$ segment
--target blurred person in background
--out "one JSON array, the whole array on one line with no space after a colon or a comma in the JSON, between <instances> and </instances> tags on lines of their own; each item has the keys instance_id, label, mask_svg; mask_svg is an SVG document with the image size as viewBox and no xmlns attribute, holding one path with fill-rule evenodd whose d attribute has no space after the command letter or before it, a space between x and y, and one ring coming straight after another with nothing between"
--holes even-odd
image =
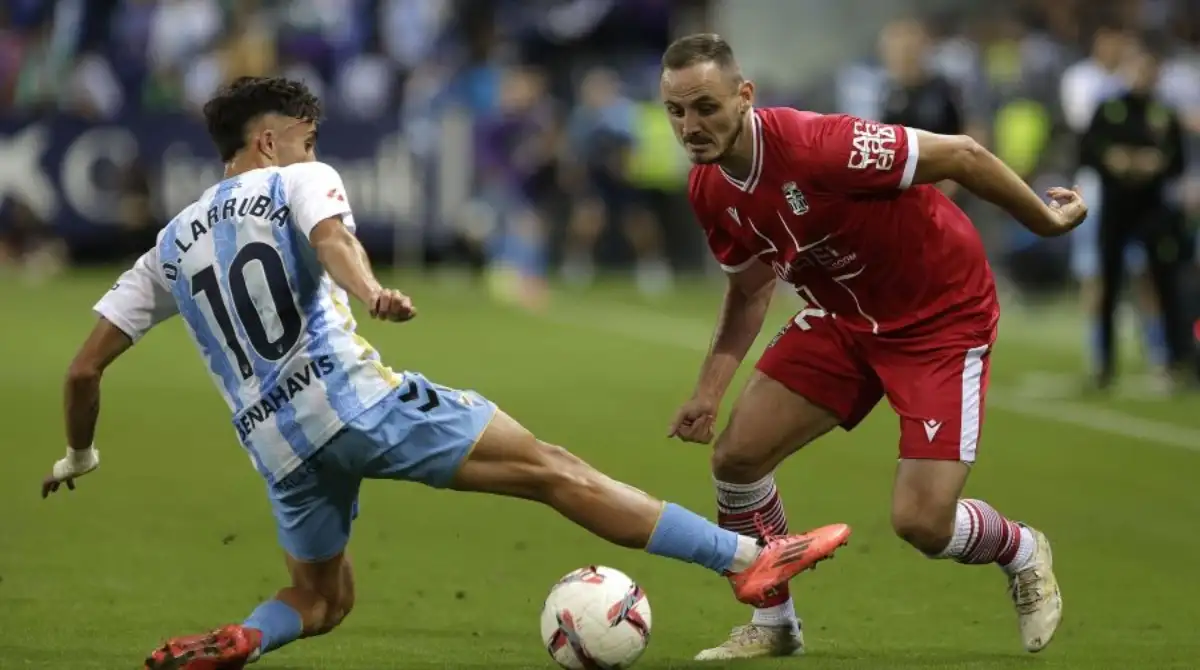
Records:
<instances>
[{"instance_id":1,"label":"blurred person in background","mask_svg":"<svg viewBox=\"0 0 1200 670\"><path fill-rule=\"evenodd\" d=\"M1080 163L1099 174L1103 198L1098 229L1100 270L1099 335L1099 367L1096 373L1096 386L1101 389L1110 388L1116 375L1115 312L1126 274L1127 250L1136 243L1145 251L1162 318L1167 370L1179 372L1188 358L1187 329L1181 303L1180 278L1184 236L1181 212L1169 197L1168 188L1182 176L1186 165L1186 144L1179 115L1156 96L1162 59L1147 43L1128 56L1122 72L1129 90L1101 104L1081 142Z\"/></svg>"},{"instance_id":2,"label":"blurred person in background","mask_svg":"<svg viewBox=\"0 0 1200 670\"><path fill-rule=\"evenodd\" d=\"M416 21L441 38L405 43L419 51L402 51L396 34L380 38L386 52L400 59L399 105L402 131L418 171L414 186L427 203L441 203L437 190L443 147L442 126L447 114L461 115L471 134L468 177L473 186L472 197L446 211L439 207L425 207L418 225L425 270L432 270L454 264L466 264L474 274L481 275L487 266L488 242L496 233L499 213L494 202L489 202L488 182L496 183L507 153L501 148L508 139L492 131L502 122L501 91L505 77L493 7L482 3L475 12L442 6L443 14L420 14L410 0L395 0L381 8L381 18L389 22L388 30Z\"/></svg>"},{"instance_id":3,"label":"blurred person in background","mask_svg":"<svg viewBox=\"0 0 1200 670\"><path fill-rule=\"evenodd\" d=\"M264 76L277 71L277 51L274 33L269 27L258 0L239 0L230 6L227 19L217 32L215 48L190 63L184 71L184 90L189 108L198 112L220 86L241 76ZM220 8L214 0L175 0L182 6L176 11L187 12L186 16L203 17L207 20L215 10L219 21ZM288 16L292 15L296 7L289 7Z\"/></svg>"},{"instance_id":4,"label":"blurred person in background","mask_svg":"<svg viewBox=\"0 0 1200 670\"><path fill-rule=\"evenodd\" d=\"M4 5L0 5L0 109L7 109L13 105L15 96L17 82L19 75L24 48L24 41L20 32L12 23L8 10Z\"/></svg>"},{"instance_id":5,"label":"blurred person in background","mask_svg":"<svg viewBox=\"0 0 1200 670\"><path fill-rule=\"evenodd\" d=\"M566 281L576 284L589 284L595 275L595 249L601 235L610 222L618 223L635 256L637 285L642 292L651 295L661 294L671 289L671 272L664 253L661 224L639 204L637 190L630 180L629 167L638 137L639 106L621 91L621 82L614 71L604 68L593 68L585 74L580 85L578 106L573 110L567 124L568 182L573 199L565 241L563 271Z\"/></svg>"},{"instance_id":6,"label":"blurred person in background","mask_svg":"<svg viewBox=\"0 0 1200 670\"><path fill-rule=\"evenodd\" d=\"M1189 11L1186 7L1175 5L1169 15L1169 25L1175 32L1176 52L1163 65L1159 88L1162 98L1176 108L1188 137L1188 171L1172 195L1179 204L1188 222L1183 294L1187 321L1191 324L1192 336L1190 340L1196 355L1195 377L1200 380L1200 6L1193 6Z\"/></svg>"},{"instance_id":7,"label":"blurred person in background","mask_svg":"<svg viewBox=\"0 0 1200 670\"><path fill-rule=\"evenodd\" d=\"M0 208L0 278L11 272L25 279L36 282L58 274L64 267L66 259L66 248L49 227L26 203L18 199L10 199L7 205Z\"/></svg>"},{"instance_id":8,"label":"blurred person in background","mask_svg":"<svg viewBox=\"0 0 1200 670\"><path fill-rule=\"evenodd\" d=\"M1073 140L1062 142L1061 132L1056 136L1059 102L1058 83L1068 58L1065 47L1053 37L1054 24L1041 14L1041 6L1026 6L1025 11L1012 7L994 7L973 22L973 29L980 43L980 66L984 86L972 91L977 107L985 107L989 124L988 145L1014 172L1037 190L1058 183L1072 183L1072 178L1055 164L1066 154L1074 164ZM994 223L992 239L1003 258L1004 274L999 278L1001 290L1018 292L1028 299L1035 292L1059 290L1067 278L1066 259L1070 242L1064 238L1042 238L1002 217L996 217L987 211L972 211L978 225L989 220Z\"/></svg>"},{"instance_id":9,"label":"blurred person in background","mask_svg":"<svg viewBox=\"0 0 1200 670\"><path fill-rule=\"evenodd\" d=\"M1087 130L1097 109L1104 100L1120 94L1127 87L1119 69L1136 46L1134 37L1127 31L1115 26L1101 26L1093 35L1091 56L1069 67L1063 75L1060 90L1064 119L1071 130L1081 137ZM1087 221L1071 234L1071 269L1079 284L1083 310L1093 322L1088 337L1089 363L1093 374L1103 375L1103 346L1101 342L1101 247L1099 237L1099 224L1107 201L1102 191L1102 181L1094 166L1081 165L1074 181L1082 187L1085 200L1092 205ZM1152 368L1160 371L1167 360L1162 319L1154 290L1146 274L1146 257L1141 245L1131 245L1126 252L1125 266L1133 280L1135 303L1141 316L1144 351Z\"/></svg>"},{"instance_id":10,"label":"blurred person in background","mask_svg":"<svg viewBox=\"0 0 1200 670\"><path fill-rule=\"evenodd\" d=\"M145 165L140 160L131 160L118 174L120 194L119 204L120 210L120 229L114 241L124 259L135 259L148 248L154 246L158 233L167 221L155 201L153 180Z\"/></svg>"},{"instance_id":11,"label":"blurred person in background","mask_svg":"<svg viewBox=\"0 0 1200 670\"><path fill-rule=\"evenodd\" d=\"M50 113L57 107L64 80L70 71L72 53L65 45L54 40L55 26L52 16L48 15L27 33L20 56L13 99L15 106L37 113Z\"/></svg>"},{"instance_id":12,"label":"blurred person in background","mask_svg":"<svg viewBox=\"0 0 1200 670\"><path fill-rule=\"evenodd\" d=\"M902 19L889 24L880 33L878 47L880 57L887 74L880 117L882 122L908 125L939 134L962 134L965 126L962 116L959 92L950 81L930 68L930 37L924 24L917 19Z\"/></svg>"},{"instance_id":13,"label":"blurred person in background","mask_svg":"<svg viewBox=\"0 0 1200 670\"><path fill-rule=\"evenodd\" d=\"M651 100L636 102L637 118L635 125L636 137L627 165L632 197L627 206L625 224L629 230L628 235L649 237L634 245L652 249L665 249L668 226L678 215L675 204L682 204L686 195L686 176L690 165L677 150L677 141L669 121L662 113L661 103ZM653 295L665 293L674 286L674 273L670 258L663 250L661 264L656 261L640 268L639 279L643 293Z\"/></svg>"},{"instance_id":14,"label":"blurred person in background","mask_svg":"<svg viewBox=\"0 0 1200 670\"><path fill-rule=\"evenodd\" d=\"M477 169L484 200L490 208L498 225L494 231L468 236L468 240L482 240L485 236L491 263L491 289L496 297L530 309L544 307L548 296L545 284L547 237L541 206L545 186L555 171L557 137L554 105L547 97L545 75L530 67L514 67L505 69L501 85L498 108L494 113L477 121Z\"/></svg>"},{"instance_id":15,"label":"blurred person in background","mask_svg":"<svg viewBox=\"0 0 1200 670\"><path fill-rule=\"evenodd\" d=\"M907 126L939 134L960 135L966 132L964 116L960 101L960 93L948 79L930 70L930 38L924 24L914 18L894 21L881 31L878 48L881 60L887 73L882 100L882 109L878 119L883 123ZM957 190L957 184L948 181L938 186L951 197Z\"/></svg>"}]
</instances>

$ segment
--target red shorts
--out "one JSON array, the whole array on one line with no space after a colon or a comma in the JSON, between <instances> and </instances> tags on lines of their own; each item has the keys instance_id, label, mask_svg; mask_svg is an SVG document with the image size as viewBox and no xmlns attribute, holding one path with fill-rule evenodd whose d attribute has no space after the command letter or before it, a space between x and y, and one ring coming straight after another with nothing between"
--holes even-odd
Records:
<instances>
[{"instance_id":1,"label":"red shorts","mask_svg":"<svg viewBox=\"0 0 1200 670\"><path fill-rule=\"evenodd\" d=\"M835 413L848 431L865 418L884 396L901 419L900 457L904 459L932 459L974 462L981 430L990 365L990 352L996 333L993 319L975 320L988 325L980 328L950 321L930 335L906 338L880 336L846 330L835 317L807 317L802 325L790 320L759 359L756 369L804 398Z\"/></svg>"}]
</instances>

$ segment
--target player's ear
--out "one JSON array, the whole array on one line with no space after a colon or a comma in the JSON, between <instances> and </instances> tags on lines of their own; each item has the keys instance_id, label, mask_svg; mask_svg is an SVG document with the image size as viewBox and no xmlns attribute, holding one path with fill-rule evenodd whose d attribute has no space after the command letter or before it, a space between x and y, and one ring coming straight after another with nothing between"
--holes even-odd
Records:
<instances>
[{"instance_id":1,"label":"player's ear","mask_svg":"<svg viewBox=\"0 0 1200 670\"><path fill-rule=\"evenodd\" d=\"M267 158L274 160L276 153L276 137L272 130L268 129L261 132L258 137L259 149Z\"/></svg>"},{"instance_id":2,"label":"player's ear","mask_svg":"<svg viewBox=\"0 0 1200 670\"><path fill-rule=\"evenodd\" d=\"M755 86L753 82L749 80L743 80L739 87L739 96L742 100L742 113L748 112L749 107L754 106L755 98Z\"/></svg>"}]
</instances>

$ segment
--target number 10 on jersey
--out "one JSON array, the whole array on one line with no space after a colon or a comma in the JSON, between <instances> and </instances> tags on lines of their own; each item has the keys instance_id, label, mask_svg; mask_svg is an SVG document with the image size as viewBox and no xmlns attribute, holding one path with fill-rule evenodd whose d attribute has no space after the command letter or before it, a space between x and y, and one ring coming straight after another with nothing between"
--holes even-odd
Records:
<instances>
[{"instance_id":1,"label":"number 10 on jersey","mask_svg":"<svg viewBox=\"0 0 1200 670\"><path fill-rule=\"evenodd\" d=\"M304 325L288 282L286 270L278 251L266 243L252 242L239 249L228 270L228 283L233 305L233 310L253 351L266 361L276 361L284 357L299 340ZM203 294L209 301L213 316L244 380L254 376L253 366L241 342L222 293L215 267L211 265L194 274L191 282L193 295ZM273 340L268 336L267 327L251 295L246 276L246 268L252 262L259 263L266 284L268 297L274 304L274 311L278 318L281 334Z\"/></svg>"}]
</instances>

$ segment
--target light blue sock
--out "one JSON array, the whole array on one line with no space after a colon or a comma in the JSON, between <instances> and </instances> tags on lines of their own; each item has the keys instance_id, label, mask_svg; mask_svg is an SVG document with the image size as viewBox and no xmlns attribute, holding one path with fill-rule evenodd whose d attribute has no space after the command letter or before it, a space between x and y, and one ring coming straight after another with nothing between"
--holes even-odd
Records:
<instances>
[{"instance_id":1,"label":"light blue sock","mask_svg":"<svg viewBox=\"0 0 1200 670\"><path fill-rule=\"evenodd\" d=\"M723 529L706 519L674 503L666 503L646 549L649 553L701 565L719 573L727 572L732 565L738 546L738 535L730 530Z\"/></svg>"},{"instance_id":2,"label":"light blue sock","mask_svg":"<svg viewBox=\"0 0 1200 670\"><path fill-rule=\"evenodd\" d=\"M259 651L263 654L283 646L299 638L303 631L303 622L300 614L290 606L280 600L271 600L261 603L244 622L243 627L255 629L263 633Z\"/></svg>"},{"instance_id":3,"label":"light blue sock","mask_svg":"<svg viewBox=\"0 0 1200 670\"><path fill-rule=\"evenodd\" d=\"M1143 332L1144 344L1148 361L1155 367L1164 367L1167 363L1167 356L1166 333L1162 318L1157 315L1147 317L1143 317Z\"/></svg>"}]
</instances>

